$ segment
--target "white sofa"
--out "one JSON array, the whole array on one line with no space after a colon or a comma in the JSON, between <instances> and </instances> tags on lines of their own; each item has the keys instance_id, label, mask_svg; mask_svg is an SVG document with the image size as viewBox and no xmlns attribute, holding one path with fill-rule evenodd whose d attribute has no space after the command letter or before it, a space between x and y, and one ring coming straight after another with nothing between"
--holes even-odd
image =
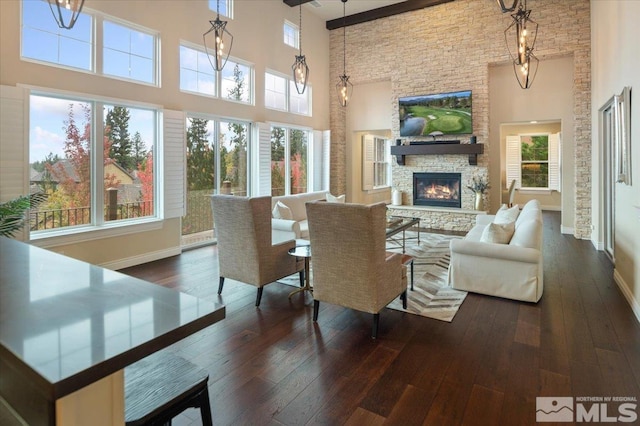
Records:
<instances>
[{"instance_id":1,"label":"white sofa","mask_svg":"<svg viewBox=\"0 0 640 426\"><path fill-rule=\"evenodd\" d=\"M272 217L272 239L274 243L295 239L309 239L309 235L305 203L310 201L325 200L329 190L319 191L292 195L278 196L272 197L272 212L278 202L282 203L290 209L292 217L291 219L285 219Z\"/></svg>"},{"instance_id":2,"label":"white sofa","mask_svg":"<svg viewBox=\"0 0 640 426\"><path fill-rule=\"evenodd\" d=\"M449 285L455 289L479 293L511 299L533 302L539 301L543 292L543 261L542 250L543 221L540 205L537 200L531 200L522 208L515 221L515 230L508 244L504 244L480 241L485 229L495 219L495 215L477 215L476 224L463 239L455 239L450 242L451 255L448 278Z\"/></svg>"}]
</instances>

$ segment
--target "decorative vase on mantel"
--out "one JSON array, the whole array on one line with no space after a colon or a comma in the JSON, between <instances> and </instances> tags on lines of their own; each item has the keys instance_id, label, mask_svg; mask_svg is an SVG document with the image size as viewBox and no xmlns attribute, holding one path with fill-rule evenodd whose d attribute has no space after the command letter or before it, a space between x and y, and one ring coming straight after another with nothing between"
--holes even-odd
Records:
<instances>
[{"instance_id":1,"label":"decorative vase on mantel","mask_svg":"<svg viewBox=\"0 0 640 426\"><path fill-rule=\"evenodd\" d=\"M483 195L483 193L481 192L475 192L475 210L481 211L484 210Z\"/></svg>"}]
</instances>

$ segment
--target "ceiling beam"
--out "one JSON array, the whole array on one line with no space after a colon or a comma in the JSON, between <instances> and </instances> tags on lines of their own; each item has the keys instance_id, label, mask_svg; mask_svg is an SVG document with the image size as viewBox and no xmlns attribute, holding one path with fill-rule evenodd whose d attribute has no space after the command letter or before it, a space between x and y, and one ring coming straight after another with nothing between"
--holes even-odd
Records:
<instances>
[{"instance_id":1,"label":"ceiling beam","mask_svg":"<svg viewBox=\"0 0 640 426\"><path fill-rule=\"evenodd\" d=\"M375 20L429 7L435 6L453 1L454 0L408 0L403 2L394 4L347 16L344 18L337 18L332 20L326 21L326 29L331 30ZM298 6L300 1L306 2L309 0L283 0L288 4L291 2Z\"/></svg>"}]
</instances>

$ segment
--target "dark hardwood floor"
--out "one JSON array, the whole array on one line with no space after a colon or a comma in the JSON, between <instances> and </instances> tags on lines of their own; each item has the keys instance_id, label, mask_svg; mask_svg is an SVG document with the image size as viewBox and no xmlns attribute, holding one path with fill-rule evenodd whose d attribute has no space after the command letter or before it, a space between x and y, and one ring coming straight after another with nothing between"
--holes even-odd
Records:
<instances>
[{"instance_id":1,"label":"dark hardwood floor","mask_svg":"<svg viewBox=\"0 0 640 426\"><path fill-rule=\"evenodd\" d=\"M218 300L227 306L227 319L168 348L210 371L209 389L215 425L391 424L396 425L430 424L507 425L535 424L537 396L634 397L640 401L640 326L613 279L613 267L602 252L597 252L590 243L560 233L560 213L544 212L544 295L538 304L524 303L469 293L451 324L387 309L381 313L378 340L370 339L371 316L323 303L317 324L312 323L312 298L309 294L286 298L292 287L276 283L266 286L260 308L254 308L256 287L227 280L222 297L217 297L218 274L215 245L185 252L180 256L129 268L121 272L210 300ZM192 409L176 419L175 424L199 424L198 413ZM617 415L617 403L608 404L609 415Z\"/></svg>"}]
</instances>

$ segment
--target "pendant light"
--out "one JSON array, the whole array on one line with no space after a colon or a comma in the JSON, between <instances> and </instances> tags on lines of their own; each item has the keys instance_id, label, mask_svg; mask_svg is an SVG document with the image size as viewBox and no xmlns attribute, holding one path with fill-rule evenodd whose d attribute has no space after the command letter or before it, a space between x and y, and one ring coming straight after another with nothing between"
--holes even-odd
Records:
<instances>
[{"instance_id":1,"label":"pendant light","mask_svg":"<svg viewBox=\"0 0 640 426\"><path fill-rule=\"evenodd\" d=\"M343 4L343 74L339 77L340 81L336 86L336 88L341 106L346 107L349 100L351 96L353 88L353 84L349 80L350 76L346 75L346 4L347 0L341 0Z\"/></svg>"},{"instance_id":2,"label":"pendant light","mask_svg":"<svg viewBox=\"0 0 640 426\"><path fill-rule=\"evenodd\" d=\"M216 20L210 21L211 27L208 31L203 34L203 39L206 53L211 64L215 71L221 71L224 67L229 57L233 41L233 37L230 32L226 29L227 21L220 20L219 7L219 0L217 0L217 15ZM225 53L225 37L229 42L229 46Z\"/></svg>"},{"instance_id":3,"label":"pendant light","mask_svg":"<svg viewBox=\"0 0 640 426\"><path fill-rule=\"evenodd\" d=\"M82 10L85 0L48 0L51 11L59 27L67 29L72 29ZM67 22L65 22L65 17L69 18Z\"/></svg>"},{"instance_id":4,"label":"pendant light","mask_svg":"<svg viewBox=\"0 0 640 426\"><path fill-rule=\"evenodd\" d=\"M307 85L309 74L309 68L306 63L306 59L302 52L302 0L300 0L299 5L299 55L295 55L295 61L292 67L293 78L298 94L303 94Z\"/></svg>"},{"instance_id":5,"label":"pendant light","mask_svg":"<svg viewBox=\"0 0 640 426\"><path fill-rule=\"evenodd\" d=\"M522 89L526 89L530 88L537 73L539 61L533 52L537 36L538 24L530 18L531 11L526 8L526 0L520 0L517 12L511 15L513 21L504 32L505 36L505 41L512 60L515 75ZM510 40L515 41L515 43L511 45Z\"/></svg>"}]
</instances>

